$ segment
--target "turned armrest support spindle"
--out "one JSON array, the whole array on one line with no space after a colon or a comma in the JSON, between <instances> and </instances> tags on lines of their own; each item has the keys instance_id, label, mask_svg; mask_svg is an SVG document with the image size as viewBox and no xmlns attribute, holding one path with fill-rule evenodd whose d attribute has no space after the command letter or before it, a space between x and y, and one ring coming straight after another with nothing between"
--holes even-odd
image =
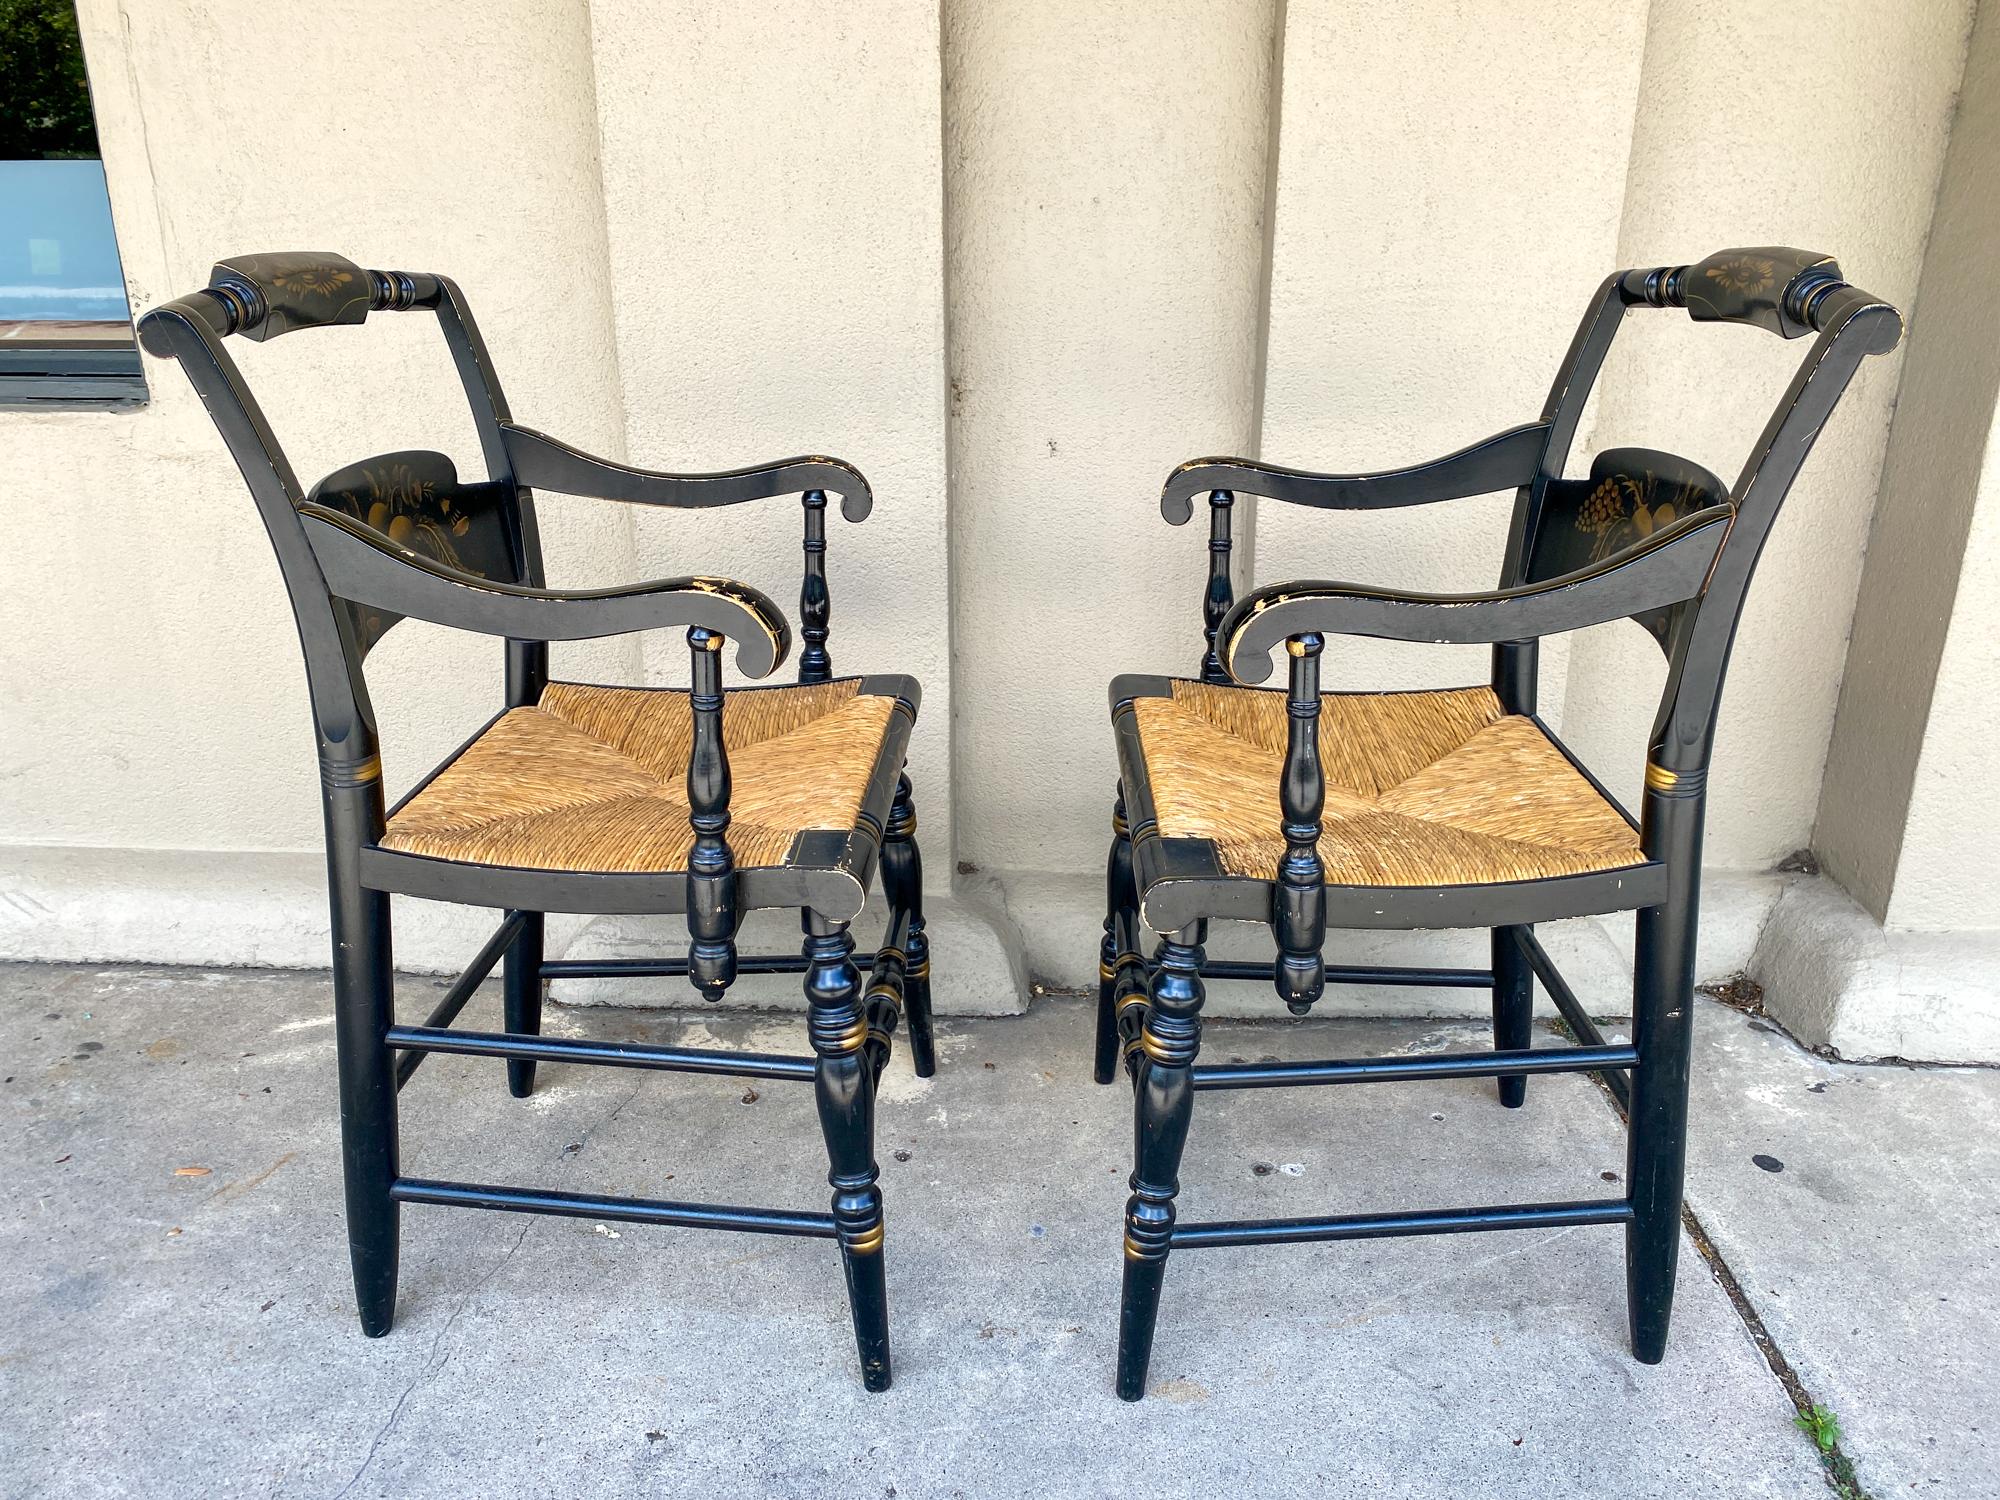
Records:
<instances>
[{"instance_id":1,"label":"turned armrest support spindle","mask_svg":"<svg viewBox=\"0 0 2000 1500\"><path fill-rule=\"evenodd\" d=\"M731 777L723 734L722 635L698 625L687 632L692 661L690 704L693 728L687 778L690 819L695 835L687 866L687 923L690 936L688 979L710 1001L718 1001L737 974L736 935L740 919L734 858L725 837L730 818Z\"/></svg>"},{"instance_id":2,"label":"turned armrest support spindle","mask_svg":"<svg viewBox=\"0 0 2000 1500\"><path fill-rule=\"evenodd\" d=\"M801 684L824 682L831 678L831 663L827 643L830 631L830 594L825 571L826 536L825 521L827 498L824 490L807 490L802 495L804 522L803 549L803 579L800 600L801 634L804 644L799 663L798 680Z\"/></svg>"},{"instance_id":3,"label":"turned armrest support spindle","mask_svg":"<svg viewBox=\"0 0 2000 1500\"><path fill-rule=\"evenodd\" d=\"M1227 685L1231 680L1219 656L1217 645L1218 630L1234 602L1231 574L1233 492L1215 489L1209 496L1210 511L1209 572L1203 608L1205 648L1200 670L1202 681Z\"/></svg>"},{"instance_id":4,"label":"turned armrest support spindle","mask_svg":"<svg viewBox=\"0 0 2000 1500\"><path fill-rule=\"evenodd\" d=\"M1322 636L1308 633L1289 639L1288 743L1280 789L1280 803L1287 848L1273 893L1272 926L1280 953L1274 976L1276 990L1293 1014L1305 1015L1324 990L1322 951L1325 934L1325 873L1318 851L1326 788L1318 749L1319 693L1319 657L1324 645Z\"/></svg>"}]
</instances>

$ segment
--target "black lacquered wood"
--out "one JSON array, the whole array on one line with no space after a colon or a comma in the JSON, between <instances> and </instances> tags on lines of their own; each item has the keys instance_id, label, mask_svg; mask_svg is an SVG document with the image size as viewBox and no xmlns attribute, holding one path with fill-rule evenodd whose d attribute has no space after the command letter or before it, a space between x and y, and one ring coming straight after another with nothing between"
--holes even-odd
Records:
<instances>
[{"instance_id":1,"label":"black lacquered wood","mask_svg":"<svg viewBox=\"0 0 2000 1500\"><path fill-rule=\"evenodd\" d=\"M557 493L680 508L709 508L811 491L840 493L844 517L852 523L865 519L872 509L872 492L861 472L840 460L821 456L808 456L737 470L706 474L677 474L641 469L597 457L533 429L509 422L500 429L507 455L519 483Z\"/></svg>"},{"instance_id":2,"label":"black lacquered wood","mask_svg":"<svg viewBox=\"0 0 2000 1500\"><path fill-rule=\"evenodd\" d=\"M1493 972L1492 997L1493 1036L1495 1052L1514 1052L1529 1048L1532 1039L1533 977L1518 935L1525 931L1532 935L1532 928L1496 927L1489 935ZM1500 1074L1496 1090L1501 1104L1507 1108L1522 1108L1526 1097L1526 1078L1524 1073Z\"/></svg>"},{"instance_id":3,"label":"black lacquered wood","mask_svg":"<svg viewBox=\"0 0 2000 1500\"><path fill-rule=\"evenodd\" d=\"M1486 970L1439 969L1393 966L1321 965L1326 984L1458 988L1488 988L1493 982L1493 972ZM1273 980L1278 966L1273 962L1206 959L1200 969L1204 980Z\"/></svg>"},{"instance_id":4,"label":"black lacquered wood","mask_svg":"<svg viewBox=\"0 0 2000 1500\"><path fill-rule=\"evenodd\" d=\"M1549 994L1558 1011L1579 1043L1588 1047L1602 1047L1608 1045L1599 1025L1585 1010L1530 927L1501 928L1517 946ZM1621 1072L1602 1072L1596 1077L1612 1094L1621 1108L1630 1111L1630 1080Z\"/></svg>"},{"instance_id":5,"label":"black lacquered wood","mask_svg":"<svg viewBox=\"0 0 2000 1500\"><path fill-rule=\"evenodd\" d=\"M1649 786L1642 809L1645 842L1676 872L1666 901L1638 912L1636 924L1633 1036L1641 1062L1630 1078L1626 1179L1635 1214L1626 1236L1628 1319L1635 1358L1657 1364L1664 1356L1675 1291L1686 1156L1686 1126L1690 1075L1694 973L1704 801L1700 788Z\"/></svg>"},{"instance_id":6,"label":"black lacquered wood","mask_svg":"<svg viewBox=\"0 0 2000 1500\"><path fill-rule=\"evenodd\" d=\"M828 642L830 627L830 592L824 563L827 545L825 528L826 494L820 490L807 490L802 497L804 531L802 544L803 572L800 601L800 631L803 642L797 677L801 683L830 681L832 670Z\"/></svg>"},{"instance_id":7,"label":"black lacquered wood","mask_svg":"<svg viewBox=\"0 0 2000 1500\"><path fill-rule=\"evenodd\" d=\"M875 1074L864 1054L868 1030L863 1012L861 979L851 960L853 945L843 926L810 913L805 917L805 951L813 963L804 982L809 1011L808 1031L816 1057L816 1104L828 1154L833 1218L839 1240L865 1387L873 1392L889 1389L892 1376L883 1252L885 1233L879 1169L874 1156Z\"/></svg>"},{"instance_id":8,"label":"black lacquered wood","mask_svg":"<svg viewBox=\"0 0 2000 1500\"><path fill-rule=\"evenodd\" d=\"M822 535L825 494L838 493L848 520L865 518L873 499L859 471L833 458L811 457L714 474L669 474L613 463L516 424L464 295L445 275L364 269L336 255L288 252L219 262L207 288L152 308L139 327L144 350L179 362L202 397L260 512L290 594L307 669L325 801L348 1236L362 1326L370 1336L387 1332L395 1309L399 1203L422 1201L833 1237L840 1216L868 1384L887 1385L886 1302L880 1290L878 1194L872 1273L856 1188L835 1197L841 1214L807 1215L398 1180L395 1091L433 1050L505 1058L511 1091L526 1095L539 1060L822 1080L824 1062L539 1037L544 985L549 978L682 973L716 994L735 971L802 972L802 959L735 961L732 944L739 913L756 906L792 908L835 931L863 908L878 862L921 884L911 814L892 857L882 847L921 691L910 678L868 676L857 690L893 701L851 829L808 829L772 865L739 870L728 853L728 761L721 736L720 646L730 639L746 676L771 674L790 652L790 625L765 595L727 579L698 576L584 591L547 588L532 487L634 503L706 508L783 494L807 494L808 540ZM549 643L678 625L697 639L689 792L696 847L690 871L600 871L488 865L386 849L379 741L362 663L370 647L404 616L499 638L504 662L503 711L536 707L549 683ZM233 334L257 340L419 308L433 313L466 397L486 477L463 477L443 453L413 448L347 465L307 493L223 342ZM503 928L420 1028L393 1025L389 893L504 909ZM546 962L545 913L686 913L693 939L687 960ZM886 1057L897 1009L907 1004L920 1051L930 1047L921 900L907 898L892 929L907 952L878 972L863 1065L869 1090ZM447 1029L497 956L503 964L504 1033ZM814 632L801 680L827 680L826 599L808 580L805 613ZM837 1155L848 1160L858 1133L844 1129Z\"/></svg>"},{"instance_id":9,"label":"black lacquered wood","mask_svg":"<svg viewBox=\"0 0 2000 1500\"><path fill-rule=\"evenodd\" d=\"M515 943L526 927L526 913L510 913L467 967L441 997L423 1024L426 1029L448 1028L496 965ZM424 1059L425 1053L412 1050L397 1060L395 1078L398 1091L405 1086Z\"/></svg>"},{"instance_id":10,"label":"black lacquered wood","mask_svg":"<svg viewBox=\"0 0 2000 1500\"><path fill-rule=\"evenodd\" d=\"M1161 514L1171 524L1183 524L1191 518L1193 496L1218 488L1326 509L1379 509L1431 503L1514 488L1532 479L1546 439L1545 424L1530 424L1508 430L1429 463L1396 470L1346 475L1321 474L1239 459L1211 458L1194 460L1175 469L1162 489Z\"/></svg>"},{"instance_id":11,"label":"black lacquered wood","mask_svg":"<svg viewBox=\"0 0 2000 1500\"><path fill-rule=\"evenodd\" d=\"M1598 564L1554 579L1477 594L1423 594L1325 581L1301 581L1260 588L1239 601L1221 627L1223 661L1238 682L1254 684L1270 676L1270 655L1279 642L1306 633L1367 636L1435 644L1486 644L1560 634L1678 603L1700 594L1732 522L1726 506L1680 519Z\"/></svg>"},{"instance_id":12,"label":"black lacquered wood","mask_svg":"<svg viewBox=\"0 0 2000 1500\"><path fill-rule=\"evenodd\" d=\"M657 1045L519 1034L471 1032L432 1027L394 1026L386 1034L389 1047L464 1055L761 1078L810 1080L814 1075L814 1060L779 1055L665 1047Z\"/></svg>"},{"instance_id":13,"label":"black lacquered wood","mask_svg":"<svg viewBox=\"0 0 2000 1500\"><path fill-rule=\"evenodd\" d=\"M1564 1228L1603 1224L1630 1224L1633 1218L1632 1206L1623 1200L1576 1202L1286 1219L1192 1223L1174 1228L1171 1247L1182 1249L1398 1237L1533 1228Z\"/></svg>"},{"instance_id":14,"label":"black lacquered wood","mask_svg":"<svg viewBox=\"0 0 2000 1500\"><path fill-rule=\"evenodd\" d=\"M719 1000L738 972L735 939L741 916L734 857L725 837L730 820L731 773L722 729L721 636L699 627L688 633L693 679L689 700L694 732L685 781L695 841L687 859L688 978L708 1002Z\"/></svg>"},{"instance_id":15,"label":"black lacquered wood","mask_svg":"<svg viewBox=\"0 0 2000 1500\"><path fill-rule=\"evenodd\" d=\"M1234 497L1228 490L1215 490L1209 496L1210 515L1209 570L1203 605L1204 637L1205 647L1198 672L1203 681L1225 684L1230 680L1217 651L1217 631L1234 602L1231 562L1233 546L1231 522Z\"/></svg>"},{"instance_id":16,"label":"black lacquered wood","mask_svg":"<svg viewBox=\"0 0 2000 1500\"><path fill-rule=\"evenodd\" d=\"M519 935L506 951L503 978L503 1012L506 1031L519 1035L537 1035L541 1032L545 984L541 969L545 939L545 915L540 912L518 912L510 915L520 921ZM517 1098L528 1098L534 1089L535 1065L532 1059L518 1058L509 1060L507 1068L510 1093Z\"/></svg>"},{"instance_id":17,"label":"black lacquered wood","mask_svg":"<svg viewBox=\"0 0 2000 1500\"><path fill-rule=\"evenodd\" d=\"M1324 991L1322 951L1326 931L1325 872L1318 851L1326 789L1317 740L1321 707L1318 660L1324 642L1317 634L1304 634L1289 641L1290 675L1287 703L1288 741L1278 793L1286 846L1272 894L1271 929L1280 950L1273 981L1279 996L1294 1015L1306 1014Z\"/></svg>"},{"instance_id":18,"label":"black lacquered wood","mask_svg":"<svg viewBox=\"0 0 2000 1500\"><path fill-rule=\"evenodd\" d=\"M1296 655L1288 701L1295 723L1273 795L1287 840L1278 879L1231 875L1223 848L1207 837L1162 834L1137 704L1176 693L1168 679L1120 676L1110 689L1127 847L1115 850L1134 889L1130 923L1111 894L1102 954L1096 1076L1105 1078L1106 1026L1113 1027L1142 1092L1157 1066L1146 1054L1169 940L1154 957L1150 997L1110 962L1115 949L1135 948L1140 922L1170 935L1219 919L1267 922L1281 952L1275 963L1196 963L1209 978L1271 978L1288 1000L1323 981L1491 986L1495 1048L1490 1054L1193 1068L1192 1090L1463 1076L1495 1076L1503 1106L1522 1106L1532 1072L1592 1071L1629 1113L1628 1200L1173 1227L1171 1191L1157 1190L1165 1242L1128 1248L1118 1387L1130 1399L1141 1390L1162 1261L1169 1248L1617 1222L1626 1225L1628 1301L1634 1355L1650 1363L1662 1358L1674 1291L1685 1158L1691 1000L1703 801L1719 697L1747 587L1781 504L1863 359L1895 348L1902 324L1894 308L1845 281L1831 257L1782 247L1728 250L1691 264L1614 273L1600 285L1562 362L1539 420L1433 462L1381 473L1319 475L1235 459L1200 459L1169 474L1160 508L1170 523L1190 520L1195 496L1223 489L1334 509L1404 506L1511 488L1517 493L1498 586L1481 594L1428 595L1342 582L1273 583L1238 598L1214 632L1215 659L1234 682L1262 682L1276 646L1338 635L1491 646L1493 692L1506 713L1529 718L1611 810L1633 820L1536 715L1541 638L1627 616L1659 643L1670 664L1648 748L1640 857L1628 866L1569 875L1458 886L1316 886L1317 916L1300 911L1308 834L1317 842L1314 765L1296 723L1311 714ZM1637 308L1668 308L1813 341L1734 484L1671 452L1617 448L1594 455L1586 479L1566 479L1577 430L1623 317ZM1533 923L1621 910L1637 911L1633 1043L1608 1045L1536 939ZM1321 966L1306 929L1488 927L1491 970L1391 971ZM1580 1042L1568 1049L1531 1049L1533 985L1538 976ZM1186 1121L1156 1098L1153 1119L1175 1122L1174 1162Z\"/></svg>"},{"instance_id":19,"label":"black lacquered wood","mask_svg":"<svg viewBox=\"0 0 2000 1500\"><path fill-rule=\"evenodd\" d=\"M773 602L756 589L726 579L689 577L597 590L552 590L497 583L447 566L398 544L342 512L303 501L298 509L302 527L327 586L342 600L463 630L511 638L545 641L588 639L685 625L710 631L735 641L737 666L749 678L763 678L782 663L790 648L790 627Z\"/></svg>"},{"instance_id":20,"label":"black lacquered wood","mask_svg":"<svg viewBox=\"0 0 2000 1500\"><path fill-rule=\"evenodd\" d=\"M1093 1077L1098 1084L1109 1084L1115 1079L1121 1054L1120 1003L1125 994L1146 988L1144 963L1133 935L1137 925L1130 836L1122 790L1115 800L1112 821L1112 841L1106 865L1106 915L1099 957L1099 980L1093 1047Z\"/></svg>"},{"instance_id":21,"label":"black lacquered wood","mask_svg":"<svg viewBox=\"0 0 2000 1500\"><path fill-rule=\"evenodd\" d=\"M688 973L688 959L683 956L658 958L545 960L541 967L545 979L576 979L662 977L685 977ZM810 960L802 954L740 955L737 961L738 975L804 974L810 966ZM876 958L874 953L858 953L853 956L858 965L871 966Z\"/></svg>"},{"instance_id":22,"label":"black lacquered wood","mask_svg":"<svg viewBox=\"0 0 2000 1500\"><path fill-rule=\"evenodd\" d=\"M1200 975L1205 928L1197 927L1163 938L1151 982L1140 1042L1135 1091L1135 1163L1126 1211L1123 1282L1116 1389L1121 1400L1136 1401L1144 1394L1166 1264L1174 1228L1179 1165L1192 1117L1192 1068L1200 1046L1200 1010L1205 996Z\"/></svg>"},{"instance_id":23,"label":"black lacquered wood","mask_svg":"<svg viewBox=\"0 0 2000 1500\"><path fill-rule=\"evenodd\" d=\"M1531 1073L1593 1072L1634 1066L1638 1053L1631 1046L1597 1046L1384 1058L1216 1065L1194 1068L1195 1090L1279 1087L1489 1077L1524 1076Z\"/></svg>"},{"instance_id":24,"label":"black lacquered wood","mask_svg":"<svg viewBox=\"0 0 2000 1500\"><path fill-rule=\"evenodd\" d=\"M484 1209L676 1227L725 1230L811 1238L833 1238L837 1229L831 1215L823 1213L701 1204L400 1177L390 1189L395 1202Z\"/></svg>"},{"instance_id":25,"label":"black lacquered wood","mask_svg":"<svg viewBox=\"0 0 2000 1500\"><path fill-rule=\"evenodd\" d=\"M916 840L917 822L913 790L907 774L898 776L896 792L885 827L880 860L884 890L892 909L890 929L881 952L872 962L879 975L887 964L893 969L898 1003L909 1019L913 1068L918 1077L935 1076L936 1060L931 998L931 956L923 910L923 874L921 856Z\"/></svg>"}]
</instances>

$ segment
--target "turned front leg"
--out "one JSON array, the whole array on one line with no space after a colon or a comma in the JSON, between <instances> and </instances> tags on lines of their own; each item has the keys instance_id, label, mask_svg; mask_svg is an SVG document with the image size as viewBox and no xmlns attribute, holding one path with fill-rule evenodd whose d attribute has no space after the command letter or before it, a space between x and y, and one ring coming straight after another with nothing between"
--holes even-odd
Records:
<instances>
[{"instance_id":1,"label":"turned front leg","mask_svg":"<svg viewBox=\"0 0 2000 1500\"><path fill-rule=\"evenodd\" d=\"M907 912L908 920L903 945L902 1011L909 1018L913 1068L919 1077L933 1077L936 1067L930 992L930 956L923 915L921 855L916 841L917 822L910 779L904 773L899 779L884 833L881 860L884 890L893 912Z\"/></svg>"},{"instance_id":2,"label":"turned front leg","mask_svg":"<svg viewBox=\"0 0 2000 1500\"><path fill-rule=\"evenodd\" d=\"M1116 1392L1124 1400L1137 1401L1144 1393L1165 1269L1174 1225L1179 1166L1192 1116L1192 1068L1199 1049L1203 986L1200 976L1206 923L1197 923L1162 940L1142 1031L1135 1097L1135 1164L1125 1219L1123 1283Z\"/></svg>"},{"instance_id":3,"label":"turned front leg","mask_svg":"<svg viewBox=\"0 0 2000 1500\"><path fill-rule=\"evenodd\" d=\"M1143 962L1137 952L1126 946L1128 931L1136 929L1131 843L1122 786L1112 813L1113 838L1106 867L1106 914L1100 950L1099 984L1094 1047L1094 1081L1108 1085L1116 1075L1120 1044L1117 1017L1120 971Z\"/></svg>"},{"instance_id":4,"label":"turned front leg","mask_svg":"<svg viewBox=\"0 0 2000 1500\"><path fill-rule=\"evenodd\" d=\"M868 1027L862 1012L860 975L851 960L853 945L844 923L832 923L809 911L805 915L806 997L809 1006L808 1033L816 1058L816 1104L830 1164L831 1206L847 1284L864 1383L868 1391L885 1391L892 1382L884 1262L884 1218L874 1151L875 1081L865 1054Z\"/></svg>"}]
</instances>

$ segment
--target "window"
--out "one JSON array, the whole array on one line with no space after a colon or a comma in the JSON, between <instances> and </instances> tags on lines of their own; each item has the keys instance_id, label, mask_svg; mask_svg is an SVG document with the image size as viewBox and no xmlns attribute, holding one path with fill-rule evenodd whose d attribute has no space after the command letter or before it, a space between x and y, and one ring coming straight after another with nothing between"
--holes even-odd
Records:
<instances>
[{"instance_id":1,"label":"window","mask_svg":"<svg viewBox=\"0 0 2000 1500\"><path fill-rule=\"evenodd\" d=\"M0 196L0 407L123 406L143 401L146 395L114 233L72 0L0 0Z\"/></svg>"}]
</instances>

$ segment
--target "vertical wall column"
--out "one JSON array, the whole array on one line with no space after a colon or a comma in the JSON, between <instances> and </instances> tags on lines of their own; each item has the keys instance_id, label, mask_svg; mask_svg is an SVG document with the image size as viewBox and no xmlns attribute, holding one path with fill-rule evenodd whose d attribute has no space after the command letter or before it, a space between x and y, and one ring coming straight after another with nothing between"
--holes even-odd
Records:
<instances>
[{"instance_id":1,"label":"vertical wall column","mask_svg":"<svg viewBox=\"0 0 2000 1500\"><path fill-rule=\"evenodd\" d=\"M1981 13L1968 50L1958 108L1938 193L1857 601L1813 842L1825 868L1878 920L1911 927L2000 927L1990 901L2000 847L2000 805L1991 788L2000 740L2000 617L2000 452L1993 439L2000 388L2000 8Z\"/></svg>"},{"instance_id":2,"label":"vertical wall column","mask_svg":"<svg viewBox=\"0 0 2000 1500\"><path fill-rule=\"evenodd\" d=\"M1885 8L1871 0L1830 0L1809 18L1789 7L1653 0L1618 258L1620 265L1684 263L1730 245L1789 244L1833 252L1856 282L1910 311L1971 17L1970 0L1915 0ZM1809 839L1851 615L1900 365L1898 357L1867 361L1817 445L1765 550L1740 628L1713 759L1706 859L1714 867L1764 870ZM1804 349L1751 329L1689 324L1681 315L1632 313L1603 375L1604 400L1578 452L1630 443L1666 448L1709 466L1732 482ZM1564 734L1616 792L1635 806L1661 669L1658 649L1640 633L1620 624L1580 635L1572 651Z\"/></svg>"},{"instance_id":3,"label":"vertical wall column","mask_svg":"<svg viewBox=\"0 0 2000 1500\"><path fill-rule=\"evenodd\" d=\"M871 0L837 7L797 0L734 8L678 0L648 7L594 2L591 8L618 364L633 460L653 468L710 470L818 451L854 462L872 482L875 512L858 527L827 511L832 663L836 675L896 671L918 676L926 693L910 756L929 869L946 884L953 866L947 762L952 696L947 597L938 23L936 0ZM792 611L801 586L801 504L780 498L720 512L647 511L637 516L640 562L651 576L720 572L758 585ZM648 642L652 680L678 684L684 671L677 639Z\"/></svg>"},{"instance_id":4,"label":"vertical wall column","mask_svg":"<svg viewBox=\"0 0 2000 1500\"><path fill-rule=\"evenodd\" d=\"M1528 7L1492 0L1449 6L1383 6L1363 0L1288 0L1261 452L1268 462L1324 470L1372 470L1436 456L1537 415L1578 318L1613 261L1644 43L1646 0L1554 0ZM1330 577L1415 589L1491 588L1498 577L1512 495L1393 512L1332 514L1267 503L1258 511L1257 578ZM1330 639L1323 659L1327 688L1419 687L1485 681L1487 649L1426 647ZM1561 706L1563 645L1545 649L1540 679L1545 709Z\"/></svg>"},{"instance_id":5,"label":"vertical wall column","mask_svg":"<svg viewBox=\"0 0 2000 1500\"><path fill-rule=\"evenodd\" d=\"M952 613L960 694L954 759L962 857L990 870L1081 871L1101 865L1116 774L1103 687L1117 671L1198 672L1208 551L1205 523L1176 531L1159 519L1158 489L1172 465L1199 454L1252 452L1275 0L1218 5L1182 0L1122 0L1090 5L946 0L944 8L946 210L951 343Z\"/></svg>"}]
</instances>

